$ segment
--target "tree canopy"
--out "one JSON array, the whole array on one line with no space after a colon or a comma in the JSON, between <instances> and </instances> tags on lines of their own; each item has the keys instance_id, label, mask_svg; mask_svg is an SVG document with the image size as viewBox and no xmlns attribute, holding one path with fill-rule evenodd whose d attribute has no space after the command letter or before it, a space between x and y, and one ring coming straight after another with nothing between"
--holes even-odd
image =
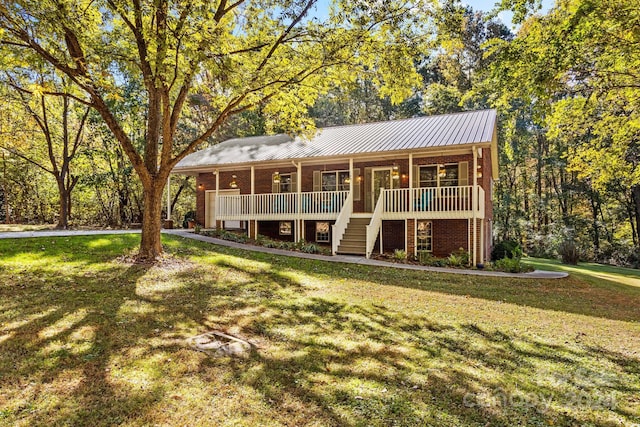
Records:
<instances>
[{"instance_id":1,"label":"tree canopy","mask_svg":"<svg viewBox=\"0 0 640 427\"><path fill-rule=\"evenodd\" d=\"M365 73L392 102L400 102L420 80L411 57L428 41L429 6L425 3L345 1L334 1L327 19L322 22L309 16L316 0L262 1L232 1L108 0L85 2L66 0L0 2L0 25L2 29L5 67L30 68L23 58L24 52L35 55L69 78L83 93L76 98L98 112L123 149L140 179L144 192L145 210L140 258L155 258L162 250L159 237L162 191L171 170L179 160L215 134L231 116L260 106L270 122L298 132L312 129L314 124L306 118L307 109L321 93L338 84L356 79L360 73ZM118 113L126 100L125 89L135 83L142 88L140 101L145 117L143 144L139 148ZM204 111L197 134L182 133L181 125L186 105Z\"/></svg>"}]
</instances>

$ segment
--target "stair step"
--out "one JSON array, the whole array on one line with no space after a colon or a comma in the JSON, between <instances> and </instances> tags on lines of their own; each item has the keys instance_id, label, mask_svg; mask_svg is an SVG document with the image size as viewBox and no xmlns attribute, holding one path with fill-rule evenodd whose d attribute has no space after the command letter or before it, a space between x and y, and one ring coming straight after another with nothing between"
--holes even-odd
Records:
<instances>
[{"instance_id":1,"label":"stair step","mask_svg":"<svg viewBox=\"0 0 640 427\"><path fill-rule=\"evenodd\" d=\"M364 251L366 249L366 245L362 245L347 243L343 244L341 244L338 248L339 251L345 249L356 249L360 251Z\"/></svg>"},{"instance_id":2,"label":"stair step","mask_svg":"<svg viewBox=\"0 0 640 427\"><path fill-rule=\"evenodd\" d=\"M357 240L342 240L342 242L340 242L340 246L352 246L363 247L367 246L367 243L363 241Z\"/></svg>"},{"instance_id":3,"label":"stair step","mask_svg":"<svg viewBox=\"0 0 640 427\"><path fill-rule=\"evenodd\" d=\"M366 218L351 218L349 221L349 225L355 224L359 224L360 225L364 224L368 225L370 223L370 219Z\"/></svg>"},{"instance_id":4,"label":"stair step","mask_svg":"<svg viewBox=\"0 0 640 427\"><path fill-rule=\"evenodd\" d=\"M350 248L339 248L337 252L338 254L342 254L361 255L365 255L365 249L356 248L352 249Z\"/></svg>"}]
</instances>

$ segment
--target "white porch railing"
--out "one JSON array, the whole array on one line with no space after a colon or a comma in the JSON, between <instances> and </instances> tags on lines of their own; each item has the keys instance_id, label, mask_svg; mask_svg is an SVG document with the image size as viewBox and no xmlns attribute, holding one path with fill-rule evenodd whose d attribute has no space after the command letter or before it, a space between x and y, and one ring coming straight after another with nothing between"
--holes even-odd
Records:
<instances>
[{"instance_id":1,"label":"white porch railing","mask_svg":"<svg viewBox=\"0 0 640 427\"><path fill-rule=\"evenodd\" d=\"M382 224L382 217L384 213L385 199L385 190L381 188L380 194L375 206L369 225L366 226L366 249L365 253L367 258L369 258L373 250L380 228Z\"/></svg>"},{"instance_id":2,"label":"white porch railing","mask_svg":"<svg viewBox=\"0 0 640 427\"><path fill-rule=\"evenodd\" d=\"M339 244L345 232L349 222L351 216L353 212L353 193L349 192L348 196L339 215L338 216L335 223L332 227L332 254L336 255Z\"/></svg>"},{"instance_id":3,"label":"white porch railing","mask_svg":"<svg viewBox=\"0 0 640 427\"><path fill-rule=\"evenodd\" d=\"M384 208L383 219L404 219L409 213L418 218L467 218L473 216L472 201L473 186L453 186L449 187L386 189L382 193ZM484 190L478 185L478 204L476 208L476 216L480 218L484 217Z\"/></svg>"},{"instance_id":4,"label":"white porch railing","mask_svg":"<svg viewBox=\"0 0 640 427\"><path fill-rule=\"evenodd\" d=\"M247 195L224 195L217 198L215 215L217 220L229 221L234 220L257 220L300 219L310 218L317 219L336 219L341 211L349 195L349 191L322 191L318 192L290 193L274 193Z\"/></svg>"}]
</instances>

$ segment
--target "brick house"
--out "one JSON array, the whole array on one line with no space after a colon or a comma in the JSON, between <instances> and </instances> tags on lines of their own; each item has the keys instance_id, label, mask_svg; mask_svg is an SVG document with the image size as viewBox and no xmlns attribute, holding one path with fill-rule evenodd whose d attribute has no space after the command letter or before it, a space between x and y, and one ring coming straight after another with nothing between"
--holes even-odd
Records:
<instances>
[{"instance_id":1,"label":"brick house","mask_svg":"<svg viewBox=\"0 0 640 427\"><path fill-rule=\"evenodd\" d=\"M197 179L197 222L206 228L227 228L244 230L253 239L259 234L279 239L296 241L300 239L330 245L333 253L369 255L375 251L406 250L409 255L427 251L435 256L445 256L461 248L469 252L473 263L483 262L490 252L492 220L492 185L497 173L497 138L495 109L321 129L311 140L280 135L251 137L229 140L186 156L175 168L173 173L195 175Z\"/></svg>"}]
</instances>

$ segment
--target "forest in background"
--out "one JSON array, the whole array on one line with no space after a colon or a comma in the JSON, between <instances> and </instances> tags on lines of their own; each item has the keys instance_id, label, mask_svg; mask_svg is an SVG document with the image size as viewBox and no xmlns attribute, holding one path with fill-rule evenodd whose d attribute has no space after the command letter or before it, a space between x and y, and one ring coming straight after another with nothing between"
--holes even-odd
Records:
<instances>
[{"instance_id":1,"label":"forest in background","mask_svg":"<svg viewBox=\"0 0 640 427\"><path fill-rule=\"evenodd\" d=\"M515 33L490 14L479 12L456 1L441 2L430 15L430 49L411 52L421 80L403 101L388 93L373 71L321 92L307 112L318 127L359 123L496 107L499 114L500 179L495 183L494 234L495 240L517 240L529 255L554 256L567 241L577 247L582 259L638 267L640 256L640 11L626 0L561 0L545 15L536 14L531 1L504 1L502 7L514 10L519 29ZM0 77L0 219L8 223L57 223L59 227L89 225L94 226L125 227L142 221L144 206L141 183L124 151L97 112L85 105L71 80L58 79L55 87L47 86L51 69L34 63L29 77L7 68ZM208 140L211 145L229 138L290 131L290 123L281 123L269 108L255 107L234 116ZM143 144L146 113L139 100L144 97L143 88L133 80L118 99L116 112L134 143ZM195 180L178 176L171 179L172 217L178 225L195 204ZM183 132L188 135L200 133L205 101L196 94L191 96Z\"/></svg>"}]
</instances>

